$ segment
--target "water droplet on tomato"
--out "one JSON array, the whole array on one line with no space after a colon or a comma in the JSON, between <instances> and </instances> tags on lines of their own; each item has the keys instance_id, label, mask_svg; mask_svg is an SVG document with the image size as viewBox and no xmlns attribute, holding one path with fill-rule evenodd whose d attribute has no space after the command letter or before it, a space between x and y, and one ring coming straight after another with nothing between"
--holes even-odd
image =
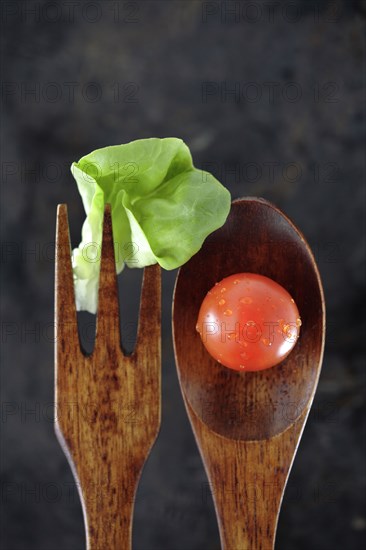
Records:
<instances>
[{"instance_id":1,"label":"water droplet on tomato","mask_svg":"<svg viewBox=\"0 0 366 550\"><path fill-rule=\"evenodd\" d=\"M267 346L271 346L272 345L269 339L267 338L263 338L262 340L263 344Z\"/></svg>"},{"instance_id":2,"label":"water droplet on tomato","mask_svg":"<svg viewBox=\"0 0 366 550\"><path fill-rule=\"evenodd\" d=\"M223 305L227 302L223 299L222 299L218 302L219 305Z\"/></svg>"},{"instance_id":3,"label":"water droplet on tomato","mask_svg":"<svg viewBox=\"0 0 366 550\"><path fill-rule=\"evenodd\" d=\"M248 296L241 298L239 301L240 303L245 304L249 304L253 302L253 300L249 297Z\"/></svg>"},{"instance_id":4,"label":"water droplet on tomato","mask_svg":"<svg viewBox=\"0 0 366 550\"><path fill-rule=\"evenodd\" d=\"M227 316L231 316L232 314L232 310L228 309L227 308L224 312L224 315Z\"/></svg>"}]
</instances>

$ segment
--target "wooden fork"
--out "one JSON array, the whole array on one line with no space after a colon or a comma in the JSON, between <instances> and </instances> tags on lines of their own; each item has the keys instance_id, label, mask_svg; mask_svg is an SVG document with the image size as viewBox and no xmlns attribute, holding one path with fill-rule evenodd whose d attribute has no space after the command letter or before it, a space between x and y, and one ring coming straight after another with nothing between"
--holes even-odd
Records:
<instances>
[{"instance_id":1,"label":"wooden fork","mask_svg":"<svg viewBox=\"0 0 366 550\"><path fill-rule=\"evenodd\" d=\"M83 509L87 550L127 550L131 548L133 507L136 490L143 466L159 431L161 411L161 288L159 266L151 266L145 269L142 289L137 344L132 355L126 356L123 352L120 339L120 322L110 206L106 207L104 221L96 338L94 352L87 357L81 349L78 334L71 261L67 209L66 205L59 205L57 213L55 289L55 373L56 433L70 464L78 487Z\"/></svg>"}]
</instances>

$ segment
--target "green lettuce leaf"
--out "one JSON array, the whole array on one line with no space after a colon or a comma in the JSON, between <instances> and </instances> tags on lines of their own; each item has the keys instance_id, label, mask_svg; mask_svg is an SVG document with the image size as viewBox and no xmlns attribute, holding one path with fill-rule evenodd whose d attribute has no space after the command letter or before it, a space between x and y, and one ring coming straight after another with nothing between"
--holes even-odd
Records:
<instances>
[{"instance_id":1,"label":"green lettuce leaf","mask_svg":"<svg viewBox=\"0 0 366 550\"><path fill-rule=\"evenodd\" d=\"M71 169L81 195L86 215L82 230L82 240L72 255L77 310L97 311L97 300L104 205L111 204L117 273L121 272L125 264L129 267L143 267L157 263L167 270L175 269L189 260L201 247L207 235L223 225L229 212L231 200L229 192L210 174L194 167L189 149L180 138L151 138L99 149L85 156L72 165Z\"/></svg>"}]
</instances>

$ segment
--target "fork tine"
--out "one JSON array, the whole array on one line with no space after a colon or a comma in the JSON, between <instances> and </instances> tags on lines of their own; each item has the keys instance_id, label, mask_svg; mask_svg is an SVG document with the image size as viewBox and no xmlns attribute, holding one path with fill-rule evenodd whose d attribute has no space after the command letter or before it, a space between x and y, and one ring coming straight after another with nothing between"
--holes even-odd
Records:
<instances>
[{"instance_id":1,"label":"fork tine","mask_svg":"<svg viewBox=\"0 0 366 550\"><path fill-rule=\"evenodd\" d=\"M59 204L57 210L56 237L55 268L55 340L56 344L55 348L57 354L66 354L70 352L78 354L81 351L79 341L73 279L71 259L71 251L67 208L67 204Z\"/></svg>"},{"instance_id":2,"label":"fork tine","mask_svg":"<svg viewBox=\"0 0 366 550\"><path fill-rule=\"evenodd\" d=\"M161 327L161 270L159 265L155 264L144 269L143 280L141 294L139 320L137 336L137 340L136 351L145 349L149 347L154 347L160 353Z\"/></svg>"},{"instance_id":3,"label":"fork tine","mask_svg":"<svg viewBox=\"0 0 366 550\"><path fill-rule=\"evenodd\" d=\"M101 261L99 285L98 302L97 323L95 349L107 346L114 342L113 347L121 350L120 325L120 310L118 300L118 291L113 240L113 233L111 213L111 208L108 203L105 208L103 228L102 250Z\"/></svg>"}]
</instances>

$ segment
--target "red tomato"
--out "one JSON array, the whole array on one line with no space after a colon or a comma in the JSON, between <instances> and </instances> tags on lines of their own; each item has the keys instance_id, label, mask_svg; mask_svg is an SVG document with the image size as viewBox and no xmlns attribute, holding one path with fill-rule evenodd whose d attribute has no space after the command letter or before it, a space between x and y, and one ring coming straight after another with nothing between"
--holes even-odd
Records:
<instances>
[{"instance_id":1,"label":"red tomato","mask_svg":"<svg viewBox=\"0 0 366 550\"><path fill-rule=\"evenodd\" d=\"M238 273L225 278L214 286L205 297L200 308L196 329L200 334L203 343L209 353L220 363L234 370L256 371L273 367L283 360L291 351L295 345L299 335L299 329L301 322L297 306L291 296L281 285L269 278L261 275L249 273Z\"/></svg>"}]
</instances>

